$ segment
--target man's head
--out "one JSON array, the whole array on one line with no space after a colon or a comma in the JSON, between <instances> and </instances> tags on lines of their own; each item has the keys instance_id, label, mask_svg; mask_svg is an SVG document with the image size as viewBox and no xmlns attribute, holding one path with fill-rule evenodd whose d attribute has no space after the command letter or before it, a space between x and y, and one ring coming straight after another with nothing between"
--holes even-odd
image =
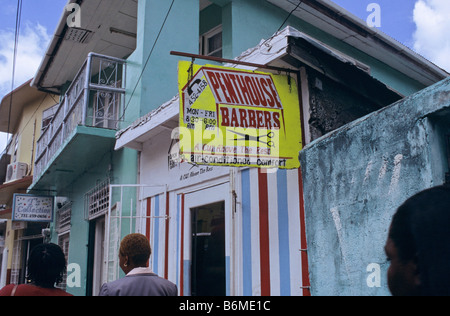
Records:
<instances>
[{"instance_id":1,"label":"man's head","mask_svg":"<svg viewBox=\"0 0 450 316\"><path fill-rule=\"evenodd\" d=\"M126 274L135 268L142 267L146 267L151 254L151 250L149 242L146 236L139 234L132 234L125 236L121 243L119 252L120 266Z\"/></svg>"},{"instance_id":2,"label":"man's head","mask_svg":"<svg viewBox=\"0 0 450 316\"><path fill-rule=\"evenodd\" d=\"M393 295L450 295L450 186L440 186L419 193L406 201L397 211L393 218L385 250L391 265L388 271L388 282L390 290Z\"/></svg>"}]
</instances>

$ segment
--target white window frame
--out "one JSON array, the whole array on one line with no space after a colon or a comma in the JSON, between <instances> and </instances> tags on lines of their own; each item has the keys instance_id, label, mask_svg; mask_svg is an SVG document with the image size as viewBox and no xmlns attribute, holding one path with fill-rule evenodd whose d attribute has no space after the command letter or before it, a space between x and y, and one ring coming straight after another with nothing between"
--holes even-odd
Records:
<instances>
[{"instance_id":1,"label":"white window frame","mask_svg":"<svg viewBox=\"0 0 450 316\"><path fill-rule=\"evenodd\" d=\"M221 33L223 34L223 29L222 25L218 25L218 26L203 34L200 38L200 51L203 55L210 56L211 56L220 51L222 51L222 56L223 54L223 38L222 40L222 44L220 48L213 51L209 51L209 39Z\"/></svg>"},{"instance_id":2,"label":"white window frame","mask_svg":"<svg viewBox=\"0 0 450 316\"><path fill-rule=\"evenodd\" d=\"M108 210L110 202L110 180L109 178L99 183L93 188L85 194L85 220L91 221L106 214Z\"/></svg>"}]
</instances>

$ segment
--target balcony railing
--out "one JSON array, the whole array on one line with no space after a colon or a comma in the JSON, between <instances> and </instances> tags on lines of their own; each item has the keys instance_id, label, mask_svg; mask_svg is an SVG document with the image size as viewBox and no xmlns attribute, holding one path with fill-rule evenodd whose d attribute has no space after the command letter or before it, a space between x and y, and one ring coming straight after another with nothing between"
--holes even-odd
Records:
<instances>
[{"instance_id":1,"label":"balcony railing","mask_svg":"<svg viewBox=\"0 0 450 316\"><path fill-rule=\"evenodd\" d=\"M118 129L118 123L123 120L126 70L126 60L90 53L88 57L72 82L60 104L57 111L50 124L42 134L37 143L34 177L35 181L39 179L49 163L78 125L110 129Z\"/></svg>"}]
</instances>

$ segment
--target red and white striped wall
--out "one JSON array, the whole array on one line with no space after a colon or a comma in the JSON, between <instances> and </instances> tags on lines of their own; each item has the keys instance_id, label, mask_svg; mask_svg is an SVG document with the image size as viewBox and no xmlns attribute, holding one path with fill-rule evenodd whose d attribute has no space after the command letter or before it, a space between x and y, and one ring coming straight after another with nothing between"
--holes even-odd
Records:
<instances>
[{"instance_id":1,"label":"red and white striped wall","mask_svg":"<svg viewBox=\"0 0 450 316\"><path fill-rule=\"evenodd\" d=\"M279 170L272 174L256 169L240 169L236 174L235 179L220 179L222 193L228 200L226 213L226 261L227 295L261 296L292 296L309 295L309 280L301 174L299 170ZM151 197L147 200L147 215L152 218L147 220L146 233L151 242L152 248L151 266L156 273L178 284L180 295L190 296L190 269L191 257L189 244L191 240L189 209L186 204L189 188L179 190L170 192ZM217 187L217 179L210 184ZM208 184L201 184L204 189L208 189ZM236 195L230 193L235 191Z\"/></svg>"}]
</instances>

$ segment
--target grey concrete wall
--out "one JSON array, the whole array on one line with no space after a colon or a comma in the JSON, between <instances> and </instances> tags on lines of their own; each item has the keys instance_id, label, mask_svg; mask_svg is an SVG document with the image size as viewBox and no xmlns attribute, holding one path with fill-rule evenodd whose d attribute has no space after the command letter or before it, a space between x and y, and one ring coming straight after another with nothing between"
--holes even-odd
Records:
<instances>
[{"instance_id":1,"label":"grey concrete wall","mask_svg":"<svg viewBox=\"0 0 450 316\"><path fill-rule=\"evenodd\" d=\"M388 265L385 258L384 247L391 219L396 209L410 196L426 188L442 184L447 170L445 135L450 133L450 78L383 109L364 117L318 139L306 147L301 153L301 160L303 177L311 290L313 295L389 295L386 276Z\"/></svg>"}]
</instances>

